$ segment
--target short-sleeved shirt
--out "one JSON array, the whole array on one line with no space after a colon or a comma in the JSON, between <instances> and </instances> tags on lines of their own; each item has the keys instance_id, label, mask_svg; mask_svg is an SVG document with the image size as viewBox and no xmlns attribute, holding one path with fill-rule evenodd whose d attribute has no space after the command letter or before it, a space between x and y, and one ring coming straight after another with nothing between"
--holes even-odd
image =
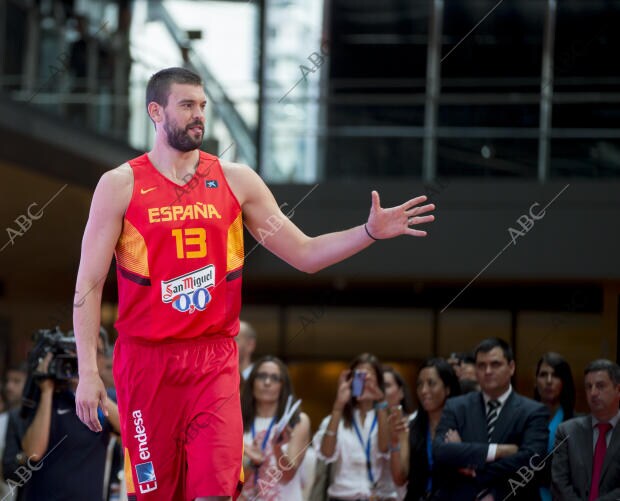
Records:
<instances>
[{"instance_id":1,"label":"short-sleeved shirt","mask_svg":"<svg viewBox=\"0 0 620 501\"><path fill-rule=\"evenodd\" d=\"M23 485L19 499L25 501L37 500L58 501L70 499L82 500L102 500L103 482L107 448L112 427L106 419L103 424L103 431L98 433L90 431L79 419L75 412L75 398L72 391L55 392L52 405L49 443L43 463L31 463L36 470L29 470L33 474L26 482L22 482L14 473L19 466L15 457L22 451L21 441L34 417L34 412L28 420L20 418L18 412L12 412L10 416L3 460L5 477ZM27 463L24 468L28 469Z\"/></svg>"}]
</instances>

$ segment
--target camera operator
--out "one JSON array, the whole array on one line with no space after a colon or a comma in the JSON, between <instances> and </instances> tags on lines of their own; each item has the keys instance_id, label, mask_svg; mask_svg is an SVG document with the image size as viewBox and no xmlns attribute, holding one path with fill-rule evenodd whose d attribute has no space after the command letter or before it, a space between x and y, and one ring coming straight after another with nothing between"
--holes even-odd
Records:
<instances>
[{"instance_id":1,"label":"camera operator","mask_svg":"<svg viewBox=\"0 0 620 501\"><path fill-rule=\"evenodd\" d=\"M75 390L77 386L77 378L61 379L50 370L50 365L55 355L49 351L38 363L32 375L38 387L39 398L33 415L24 418L17 414L12 414L9 421L6 446L3 460L5 478L12 491L19 486L18 501L85 499L92 500L103 499L104 469L108 444L111 432L119 433L120 428L117 407L111 399L107 400L107 416L100 412L99 417L103 430L96 433L83 426L75 412Z\"/></svg>"}]
</instances>

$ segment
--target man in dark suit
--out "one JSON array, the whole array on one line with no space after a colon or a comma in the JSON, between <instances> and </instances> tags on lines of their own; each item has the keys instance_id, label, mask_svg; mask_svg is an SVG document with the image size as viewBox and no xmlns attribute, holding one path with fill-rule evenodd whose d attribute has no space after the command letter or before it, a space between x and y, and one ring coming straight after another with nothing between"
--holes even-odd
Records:
<instances>
[{"instance_id":1,"label":"man in dark suit","mask_svg":"<svg viewBox=\"0 0 620 501\"><path fill-rule=\"evenodd\" d=\"M492 338L481 342L475 350L476 375L482 392L474 392L447 400L435 436L433 451L436 466L439 470L439 488L436 499L465 501L478 500L490 501L521 500L533 501L540 499L536 483L531 481L546 452L548 436L547 426L549 414L543 405L517 394L511 387L511 378L516 369L511 348L502 339Z\"/></svg>"},{"instance_id":2,"label":"man in dark suit","mask_svg":"<svg viewBox=\"0 0 620 501\"><path fill-rule=\"evenodd\" d=\"M569 501L615 501L620 499L620 366L608 360L601 359L590 363L585 370L585 391L591 414L566 421L559 426L556 435L556 442L552 465L552 491L554 500Z\"/></svg>"}]
</instances>

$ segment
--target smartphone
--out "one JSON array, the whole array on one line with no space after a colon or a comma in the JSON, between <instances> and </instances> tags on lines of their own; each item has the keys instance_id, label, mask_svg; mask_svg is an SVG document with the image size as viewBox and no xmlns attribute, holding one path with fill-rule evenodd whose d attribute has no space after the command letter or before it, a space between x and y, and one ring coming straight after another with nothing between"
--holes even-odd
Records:
<instances>
[{"instance_id":1,"label":"smartphone","mask_svg":"<svg viewBox=\"0 0 620 501\"><path fill-rule=\"evenodd\" d=\"M355 371L352 382L352 396L358 398L361 396L364 390L366 376L366 372L360 371Z\"/></svg>"},{"instance_id":2,"label":"smartphone","mask_svg":"<svg viewBox=\"0 0 620 501\"><path fill-rule=\"evenodd\" d=\"M401 420L403 416L403 412L402 405L398 405L394 407L393 406L392 410L398 417L397 419Z\"/></svg>"}]
</instances>

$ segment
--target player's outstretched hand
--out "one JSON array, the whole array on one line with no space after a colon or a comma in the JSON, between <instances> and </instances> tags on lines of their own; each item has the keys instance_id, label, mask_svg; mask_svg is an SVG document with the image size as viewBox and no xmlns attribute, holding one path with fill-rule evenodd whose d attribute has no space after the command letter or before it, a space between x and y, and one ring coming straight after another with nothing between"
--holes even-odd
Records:
<instances>
[{"instance_id":1,"label":"player's outstretched hand","mask_svg":"<svg viewBox=\"0 0 620 501\"><path fill-rule=\"evenodd\" d=\"M372 191L372 204L367 224L367 230L375 239L386 239L405 234L406 235L422 237L427 235L426 231L414 229L412 226L427 223L434 221L434 215L423 215L435 210L435 204L420 205L427 201L427 196L419 196L408 201L398 206L389 208L382 208L380 204L380 199L377 191Z\"/></svg>"},{"instance_id":2,"label":"player's outstretched hand","mask_svg":"<svg viewBox=\"0 0 620 501\"><path fill-rule=\"evenodd\" d=\"M105 415L108 416L107 405L107 396L104 384L100 376L95 374L86 376L80 376L76 393L76 413L81 421L92 431L97 432L102 431L102 427L98 417L98 408L100 407Z\"/></svg>"}]
</instances>

